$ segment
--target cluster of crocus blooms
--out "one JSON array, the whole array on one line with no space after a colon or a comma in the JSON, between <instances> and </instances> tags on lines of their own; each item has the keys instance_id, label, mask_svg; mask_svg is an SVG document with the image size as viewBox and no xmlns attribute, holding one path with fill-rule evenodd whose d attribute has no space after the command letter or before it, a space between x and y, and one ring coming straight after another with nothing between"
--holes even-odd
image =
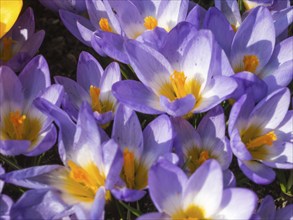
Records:
<instances>
[{"instance_id":1,"label":"cluster of crocus blooms","mask_svg":"<svg viewBox=\"0 0 293 220\"><path fill-rule=\"evenodd\" d=\"M13 4L0 0L1 6L0 65L0 157L4 162L5 172L0 163L0 219L100 219L118 217L117 213L113 213L113 205L122 218L132 219L131 213L141 219L289 219L293 218L291 204L276 210L273 197L269 195L262 197L252 190L243 188L241 182L264 186L273 183L279 170L293 170L292 88L288 89L293 77L293 37L288 37L288 27L293 21L293 9L286 0L214 0L215 6L207 9L186 0L167 1L163 0L79 0L73 1L39 0L46 7L58 13L67 29L79 40L102 56L108 56L111 60L105 65L88 52L81 50L77 66L76 77L51 76L45 54L34 57L44 38L44 31L35 32L33 10L28 8L18 18L23 2L16 0ZM13 202L15 195L2 194L3 183L12 184L29 189ZM41 158L50 154L60 158L59 162L40 163ZM20 167L13 162L25 159L30 166ZM146 210L139 208L146 201L153 204Z\"/></svg>"}]
</instances>

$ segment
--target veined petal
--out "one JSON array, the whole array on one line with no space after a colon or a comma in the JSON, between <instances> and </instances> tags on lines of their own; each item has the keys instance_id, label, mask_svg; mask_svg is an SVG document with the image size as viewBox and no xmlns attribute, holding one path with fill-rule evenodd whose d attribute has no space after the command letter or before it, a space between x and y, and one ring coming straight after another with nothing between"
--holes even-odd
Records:
<instances>
[{"instance_id":1,"label":"veined petal","mask_svg":"<svg viewBox=\"0 0 293 220\"><path fill-rule=\"evenodd\" d=\"M190 11L188 14L186 18L186 21L194 25L197 30L201 29L203 25L205 16L206 14L206 10L198 4L196 4Z\"/></svg>"},{"instance_id":2,"label":"veined petal","mask_svg":"<svg viewBox=\"0 0 293 220\"><path fill-rule=\"evenodd\" d=\"M171 215L177 211L181 209L181 204L183 188L187 181L187 177L180 168L168 161L164 160L160 160L155 164L153 165L149 172L149 178L148 182L150 195L154 204L159 211Z\"/></svg>"},{"instance_id":3,"label":"veined petal","mask_svg":"<svg viewBox=\"0 0 293 220\"><path fill-rule=\"evenodd\" d=\"M216 219L249 219L253 213L256 207L258 198L257 198L256 194L252 191L247 189L237 188L231 188L229 189L225 189L223 193L223 197L220 208L218 212L214 217ZM245 201L246 202L241 202L241 201Z\"/></svg>"},{"instance_id":4,"label":"veined petal","mask_svg":"<svg viewBox=\"0 0 293 220\"><path fill-rule=\"evenodd\" d=\"M240 27L237 32L232 43L230 58L232 66L234 70L239 68L239 66L243 66L245 56L256 56L258 61L256 66L251 69L255 69L254 72L258 74L263 67L267 64L272 54L274 48L275 42L275 31L272 17L268 9L264 7L257 7L249 14Z\"/></svg>"},{"instance_id":5,"label":"veined petal","mask_svg":"<svg viewBox=\"0 0 293 220\"><path fill-rule=\"evenodd\" d=\"M238 28L242 22L241 16L237 0L215 0L215 7L217 7L226 17L230 24L236 26L234 27Z\"/></svg>"},{"instance_id":6,"label":"veined petal","mask_svg":"<svg viewBox=\"0 0 293 220\"><path fill-rule=\"evenodd\" d=\"M238 159L238 163L240 168L245 175L252 181L258 184L264 185L269 184L274 180L276 175L272 168L270 168L257 161L242 161Z\"/></svg>"},{"instance_id":7,"label":"veined petal","mask_svg":"<svg viewBox=\"0 0 293 220\"><path fill-rule=\"evenodd\" d=\"M277 210L276 215L276 217L274 218L279 219L288 219L292 218L292 211L293 205L291 204L288 205L284 208Z\"/></svg>"},{"instance_id":8,"label":"veined petal","mask_svg":"<svg viewBox=\"0 0 293 220\"><path fill-rule=\"evenodd\" d=\"M77 67L77 83L86 91L88 91L91 85L98 87L100 87L100 80L103 73L103 69L99 63L90 53L84 51L80 53L80 54Z\"/></svg>"},{"instance_id":9,"label":"veined petal","mask_svg":"<svg viewBox=\"0 0 293 220\"><path fill-rule=\"evenodd\" d=\"M208 218L215 214L220 206L222 200L223 186L223 176L221 168L219 164L214 160L208 160L202 164L191 176L185 186L183 193L183 210L187 209L191 204L202 209L204 213L204 217Z\"/></svg>"},{"instance_id":10,"label":"veined petal","mask_svg":"<svg viewBox=\"0 0 293 220\"><path fill-rule=\"evenodd\" d=\"M158 114L163 113L164 109L162 107L160 103L159 97L149 89L140 82L132 80L124 80L114 84L112 88L113 92L113 94L117 99L120 102L132 108L133 110L147 114Z\"/></svg>"},{"instance_id":11,"label":"veined petal","mask_svg":"<svg viewBox=\"0 0 293 220\"><path fill-rule=\"evenodd\" d=\"M0 140L0 153L4 155L11 156L19 155L22 154L26 153L29 148L31 144L31 142L27 140Z\"/></svg>"},{"instance_id":12,"label":"veined petal","mask_svg":"<svg viewBox=\"0 0 293 220\"><path fill-rule=\"evenodd\" d=\"M236 129L235 129L231 131L233 132L231 133L230 134L231 144L231 148L233 152L234 155L241 160L252 160L253 158L251 154L248 150L246 146L242 141L238 130Z\"/></svg>"},{"instance_id":13,"label":"veined petal","mask_svg":"<svg viewBox=\"0 0 293 220\"><path fill-rule=\"evenodd\" d=\"M11 213L10 215L11 211L11 207L13 206L13 200L8 196L4 194L0 194L0 207L1 205L0 215L3 220L8 219L10 219Z\"/></svg>"},{"instance_id":14,"label":"veined petal","mask_svg":"<svg viewBox=\"0 0 293 220\"><path fill-rule=\"evenodd\" d=\"M130 151L134 153L137 160L139 160L140 157L143 150L143 138L141 126L139 120L137 116L133 110L121 104L120 104L117 110L114 120L112 132L112 137L120 146L123 151L126 148Z\"/></svg>"},{"instance_id":15,"label":"veined petal","mask_svg":"<svg viewBox=\"0 0 293 220\"><path fill-rule=\"evenodd\" d=\"M170 216L169 216L164 213L161 213L157 212L159 213L152 212L154 213L150 213L144 214L137 218L137 220L147 220L154 219L169 220L170 218Z\"/></svg>"},{"instance_id":16,"label":"veined petal","mask_svg":"<svg viewBox=\"0 0 293 220\"><path fill-rule=\"evenodd\" d=\"M106 201L105 202L105 197L106 191L104 187L100 187L97 192L95 196L94 202L91 208L91 214L90 212L91 219L104 219L104 209Z\"/></svg>"},{"instance_id":17,"label":"veined petal","mask_svg":"<svg viewBox=\"0 0 293 220\"><path fill-rule=\"evenodd\" d=\"M264 197L261 203L259 208L258 209L256 214L260 216L262 220L263 219L268 219L272 217L275 217L276 211L274 202L273 198L269 195L268 195Z\"/></svg>"},{"instance_id":18,"label":"veined petal","mask_svg":"<svg viewBox=\"0 0 293 220\"><path fill-rule=\"evenodd\" d=\"M146 195L146 191L140 190L135 190L129 189L125 187L121 189L115 189L111 190L111 192L117 199L128 202L134 202L139 200L145 196Z\"/></svg>"},{"instance_id":19,"label":"veined petal","mask_svg":"<svg viewBox=\"0 0 293 220\"><path fill-rule=\"evenodd\" d=\"M272 14L273 20L274 20L274 24L276 32L276 36L278 36L286 30L292 22L293 20L293 8L292 6L276 12Z\"/></svg>"}]
</instances>

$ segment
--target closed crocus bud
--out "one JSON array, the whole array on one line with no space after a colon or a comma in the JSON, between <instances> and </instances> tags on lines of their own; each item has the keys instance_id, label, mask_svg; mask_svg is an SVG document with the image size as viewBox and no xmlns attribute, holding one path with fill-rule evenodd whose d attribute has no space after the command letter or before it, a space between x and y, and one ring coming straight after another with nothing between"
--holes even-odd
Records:
<instances>
[{"instance_id":1,"label":"closed crocus bud","mask_svg":"<svg viewBox=\"0 0 293 220\"><path fill-rule=\"evenodd\" d=\"M17 19L22 8L23 3L22 0L16 0L12 1L6 0L0 0L0 6L1 4L0 13L0 38L2 38L11 28L14 24Z\"/></svg>"}]
</instances>

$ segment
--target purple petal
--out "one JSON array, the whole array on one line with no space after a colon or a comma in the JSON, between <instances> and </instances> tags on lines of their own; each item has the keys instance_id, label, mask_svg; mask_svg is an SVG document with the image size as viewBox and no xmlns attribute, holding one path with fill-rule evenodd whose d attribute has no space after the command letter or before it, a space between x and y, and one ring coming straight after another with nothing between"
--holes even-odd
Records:
<instances>
[{"instance_id":1,"label":"purple petal","mask_svg":"<svg viewBox=\"0 0 293 220\"><path fill-rule=\"evenodd\" d=\"M152 200L157 209L161 212L164 212L170 215L175 212L179 209L181 209L181 199L183 188L187 181L187 177L180 168L168 161L164 160L160 160L155 164L153 165L149 172L149 176L148 180L149 184L149 192Z\"/></svg>"},{"instance_id":2,"label":"purple petal","mask_svg":"<svg viewBox=\"0 0 293 220\"><path fill-rule=\"evenodd\" d=\"M100 84L101 92L103 93L110 93L110 94L108 94L108 98L102 97L100 97L107 100L111 100L112 97L113 100L111 93L113 84L121 80L121 76L119 64L115 62L112 62L106 67L105 71L102 76ZM110 95L111 97L109 97Z\"/></svg>"},{"instance_id":3,"label":"purple petal","mask_svg":"<svg viewBox=\"0 0 293 220\"><path fill-rule=\"evenodd\" d=\"M237 0L215 0L215 7L217 7L226 17L230 24L236 26L234 27L238 27L241 23L242 22L241 15L239 10L239 6Z\"/></svg>"},{"instance_id":4,"label":"purple petal","mask_svg":"<svg viewBox=\"0 0 293 220\"><path fill-rule=\"evenodd\" d=\"M194 25L197 30L201 29L203 25L205 16L206 14L206 10L198 4L196 4L188 14L186 18L186 21Z\"/></svg>"},{"instance_id":5,"label":"purple petal","mask_svg":"<svg viewBox=\"0 0 293 220\"><path fill-rule=\"evenodd\" d=\"M264 185L269 184L274 180L276 175L274 171L270 168L266 166L259 162L255 161L242 161L238 159L238 163L240 168L245 175L252 181L258 184Z\"/></svg>"},{"instance_id":6,"label":"purple petal","mask_svg":"<svg viewBox=\"0 0 293 220\"><path fill-rule=\"evenodd\" d=\"M233 173L233 172L228 169L224 171L223 172L223 185L225 189L229 188L236 187L236 179Z\"/></svg>"},{"instance_id":7,"label":"purple petal","mask_svg":"<svg viewBox=\"0 0 293 220\"><path fill-rule=\"evenodd\" d=\"M164 213L158 213L152 212L154 213L150 213L144 214L138 217L137 220L145 220L156 219L165 220L169 220L170 218L170 216L169 216Z\"/></svg>"},{"instance_id":8,"label":"purple petal","mask_svg":"<svg viewBox=\"0 0 293 220\"><path fill-rule=\"evenodd\" d=\"M146 195L146 191L140 190L134 190L126 188L116 189L115 188L110 192L119 200L121 200L127 202L134 202L139 200L145 196Z\"/></svg>"},{"instance_id":9,"label":"purple petal","mask_svg":"<svg viewBox=\"0 0 293 220\"><path fill-rule=\"evenodd\" d=\"M252 191L247 189L237 188L233 188L229 189L225 189L223 193L223 198L222 200L220 209L214 218L217 219L217 218L226 219L250 219L250 218L254 211L256 207L258 198L257 198L256 194ZM241 202L241 201L245 201L246 202Z\"/></svg>"},{"instance_id":10,"label":"purple petal","mask_svg":"<svg viewBox=\"0 0 293 220\"><path fill-rule=\"evenodd\" d=\"M161 48L166 36L167 36L167 33L165 29L158 27L153 30L149 30L142 33L136 40L145 44L146 45L155 49L158 50Z\"/></svg>"},{"instance_id":11,"label":"purple petal","mask_svg":"<svg viewBox=\"0 0 293 220\"><path fill-rule=\"evenodd\" d=\"M259 208L258 207L257 214L259 215L261 219L269 219L275 217L276 211L276 210L273 198L269 195L267 195L262 201Z\"/></svg>"},{"instance_id":12,"label":"purple petal","mask_svg":"<svg viewBox=\"0 0 293 220\"><path fill-rule=\"evenodd\" d=\"M22 154L26 153L31 145L31 142L27 140L0 140L0 153L7 156L13 156Z\"/></svg>"},{"instance_id":13,"label":"purple petal","mask_svg":"<svg viewBox=\"0 0 293 220\"><path fill-rule=\"evenodd\" d=\"M129 108L128 108L121 104L118 108L115 117L112 130L112 137L122 149L128 148L129 150L135 154L136 159L139 159L143 150L143 139L141 126L138 118L134 111Z\"/></svg>"},{"instance_id":14,"label":"purple petal","mask_svg":"<svg viewBox=\"0 0 293 220\"><path fill-rule=\"evenodd\" d=\"M86 35L87 32L90 33L94 31L94 27L92 25L89 20L83 17L64 10L60 10L59 13L61 19L68 30L79 40L83 43L88 46L91 46L91 36ZM86 32L84 34L80 32L80 29L82 29Z\"/></svg>"},{"instance_id":15,"label":"purple petal","mask_svg":"<svg viewBox=\"0 0 293 220\"><path fill-rule=\"evenodd\" d=\"M188 181L185 187L183 194L184 201L183 202L183 209L186 209L191 204L195 204L201 207L205 210L205 216L207 217L213 215L218 209L221 203L223 190L223 176L222 171L220 166L216 160L208 160L202 164L191 176Z\"/></svg>"},{"instance_id":16,"label":"purple petal","mask_svg":"<svg viewBox=\"0 0 293 220\"><path fill-rule=\"evenodd\" d=\"M159 97L140 82L132 80L124 80L114 84L112 88L113 92L113 94L119 101L120 102L128 106L129 106L136 111L141 112L147 114L158 114L163 113L163 109L161 106L160 102Z\"/></svg>"},{"instance_id":17,"label":"purple petal","mask_svg":"<svg viewBox=\"0 0 293 220\"><path fill-rule=\"evenodd\" d=\"M77 69L77 83L86 91L88 91L91 85L98 87L100 87L100 79L103 73L103 69L99 63L90 53L84 51L82 52L81 52L79 57Z\"/></svg>"},{"instance_id":18,"label":"purple petal","mask_svg":"<svg viewBox=\"0 0 293 220\"><path fill-rule=\"evenodd\" d=\"M293 20L293 6L286 8L282 10L276 12L272 15L274 22L274 24L276 32L276 36L278 36L282 33L287 30L290 24L292 24Z\"/></svg>"},{"instance_id":19,"label":"purple petal","mask_svg":"<svg viewBox=\"0 0 293 220\"><path fill-rule=\"evenodd\" d=\"M293 205L291 204L290 204L285 207L281 209L277 210L276 214L275 219L292 219L293 215L292 214Z\"/></svg>"},{"instance_id":20,"label":"purple petal","mask_svg":"<svg viewBox=\"0 0 293 220\"><path fill-rule=\"evenodd\" d=\"M161 106L164 108L165 112L172 116L176 117L178 116L182 116L187 114L192 110L194 106L196 101L194 96L190 94L183 98L177 99L173 101L171 101L167 98L165 96L161 96L160 99Z\"/></svg>"},{"instance_id":21,"label":"purple petal","mask_svg":"<svg viewBox=\"0 0 293 220\"><path fill-rule=\"evenodd\" d=\"M93 114L96 120L99 125L103 125L107 126L107 123L111 122L113 120L114 116L114 115L113 111L109 111L105 113L100 113L96 111L94 112L93 113Z\"/></svg>"},{"instance_id":22,"label":"purple petal","mask_svg":"<svg viewBox=\"0 0 293 220\"><path fill-rule=\"evenodd\" d=\"M238 130L236 129L234 129L230 135L231 143L231 148L233 152L234 155L241 160L252 160L253 158L251 154L248 150L245 144L243 143Z\"/></svg>"},{"instance_id":23,"label":"purple petal","mask_svg":"<svg viewBox=\"0 0 293 220\"><path fill-rule=\"evenodd\" d=\"M11 207L13 204L13 200L8 196L4 194L0 194L0 218L4 220L7 219L9 220L12 213L11 211Z\"/></svg>"},{"instance_id":24,"label":"purple petal","mask_svg":"<svg viewBox=\"0 0 293 220\"><path fill-rule=\"evenodd\" d=\"M105 202L105 197L106 191L104 187L100 187L95 196L94 202L91 208L91 219L104 219L104 211L106 200Z\"/></svg>"}]
</instances>

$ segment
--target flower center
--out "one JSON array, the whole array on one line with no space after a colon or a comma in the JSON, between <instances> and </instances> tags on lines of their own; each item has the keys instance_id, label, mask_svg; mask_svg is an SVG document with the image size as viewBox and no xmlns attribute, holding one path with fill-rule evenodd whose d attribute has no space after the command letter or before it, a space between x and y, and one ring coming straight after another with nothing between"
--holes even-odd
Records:
<instances>
[{"instance_id":1,"label":"flower center","mask_svg":"<svg viewBox=\"0 0 293 220\"><path fill-rule=\"evenodd\" d=\"M234 32L237 32L238 28L235 26L237 25L231 24L231 26Z\"/></svg>"},{"instance_id":2,"label":"flower center","mask_svg":"<svg viewBox=\"0 0 293 220\"><path fill-rule=\"evenodd\" d=\"M35 118L31 118L17 110L18 111L13 111L7 114L3 118L3 123L1 123L0 132L0 139L5 140L28 140L32 142L32 145L37 141L42 125L39 120Z\"/></svg>"},{"instance_id":3,"label":"flower center","mask_svg":"<svg viewBox=\"0 0 293 220\"><path fill-rule=\"evenodd\" d=\"M155 18L151 16L148 16L144 18L144 25L146 29L151 30L155 29L157 27L158 23L156 19L157 18Z\"/></svg>"},{"instance_id":4,"label":"flower center","mask_svg":"<svg viewBox=\"0 0 293 220\"><path fill-rule=\"evenodd\" d=\"M107 18L101 18L99 22L99 27L100 25L101 30L108 32L112 32L112 29Z\"/></svg>"},{"instance_id":5,"label":"flower center","mask_svg":"<svg viewBox=\"0 0 293 220\"><path fill-rule=\"evenodd\" d=\"M133 152L129 151L128 148L125 148L123 153L124 163L122 172L123 174L123 178L125 181L128 188L133 189L135 185L135 160Z\"/></svg>"},{"instance_id":6,"label":"flower center","mask_svg":"<svg viewBox=\"0 0 293 220\"><path fill-rule=\"evenodd\" d=\"M199 151L197 148L193 147L187 151L187 157L186 166L192 174L195 170L201 166L205 161L211 158L211 156L207 150L204 150L200 152Z\"/></svg>"},{"instance_id":7,"label":"flower center","mask_svg":"<svg viewBox=\"0 0 293 220\"><path fill-rule=\"evenodd\" d=\"M185 87L185 84L186 78L183 72L174 71L174 72L170 77L171 84L177 98L182 98L186 96L187 94Z\"/></svg>"},{"instance_id":8,"label":"flower center","mask_svg":"<svg viewBox=\"0 0 293 220\"><path fill-rule=\"evenodd\" d=\"M260 147L264 145L269 145L270 147L273 143L273 142L277 140L277 136L275 135L274 131L272 131L248 141L246 144L247 149L254 149Z\"/></svg>"},{"instance_id":9,"label":"flower center","mask_svg":"<svg viewBox=\"0 0 293 220\"><path fill-rule=\"evenodd\" d=\"M91 85L90 88L90 95L92 102L92 107L93 111L96 111L100 113L102 112L102 107L99 97L100 99L100 88L94 87L96 86Z\"/></svg>"},{"instance_id":10,"label":"flower center","mask_svg":"<svg viewBox=\"0 0 293 220\"><path fill-rule=\"evenodd\" d=\"M236 74L237 73L243 71L248 71L254 73L255 73L256 70L259 65L259 60L257 56L255 55L247 55L243 57L243 63L239 66L234 69Z\"/></svg>"},{"instance_id":11,"label":"flower center","mask_svg":"<svg viewBox=\"0 0 293 220\"><path fill-rule=\"evenodd\" d=\"M1 50L0 59L4 61L5 62L9 61L13 56L12 45L16 42L10 37L4 37L2 43L3 44Z\"/></svg>"},{"instance_id":12,"label":"flower center","mask_svg":"<svg viewBox=\"0 0 293 220\"><path fill-rule=\"evenodd\" d=\"M176 213L172 215L172 219L175 220L197 220L204 219L204 211L203 209L192 204L191 206L190 204L186 210L180 210L176 212Z\"/></svg>"}]
</instances>

